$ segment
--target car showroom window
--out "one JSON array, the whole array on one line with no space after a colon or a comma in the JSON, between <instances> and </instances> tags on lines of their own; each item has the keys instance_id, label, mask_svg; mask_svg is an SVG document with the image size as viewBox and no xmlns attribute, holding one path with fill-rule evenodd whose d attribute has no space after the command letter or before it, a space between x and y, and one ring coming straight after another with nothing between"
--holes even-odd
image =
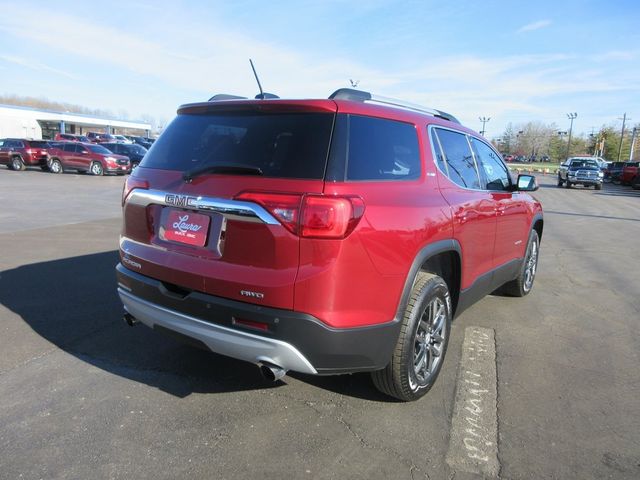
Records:
<instances>
[{"instance_id":1,"label":"car showroom window","mask_svg":"<svg viewBox=\"0 0 640 480\"><path fill-rule=\"evenodd\" d=\"M360 181L367 180L408 180L420 178L421 167L417 132L414 125L397 121L354 115L349 115L349 135L346 166L347 179Z\"/></svg>"},{"instance_id":2,"label":"car showroom window","mask_svg":"<svg viewBox=\"0 0 640 480\"><path fill-rule=\"evenodd\" d=\"M465 134L439 128L433 130L437 136L444 155L447 166L448 176L453 182L463 187L473 189L482 189L479 176L473 155Z\"/></svg>"},{"instance_id":3,"label":"car showroom window","mask_svg":"<svg viewBox=\"0 0 640 480\"><path fill-rule=\"evenodd\" d=\"M508 190L511 184L509 174L507 169L494 150L483 142L473 137L471 141L475 153L478 164L484 174L486 182L486 189L491 190Z\"/></svg>"}]
</instances>

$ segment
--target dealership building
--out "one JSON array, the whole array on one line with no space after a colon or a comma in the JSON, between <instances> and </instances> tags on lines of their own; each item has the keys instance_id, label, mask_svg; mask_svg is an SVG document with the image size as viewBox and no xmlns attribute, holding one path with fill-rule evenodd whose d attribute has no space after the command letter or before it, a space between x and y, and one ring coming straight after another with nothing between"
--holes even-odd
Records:
<instances>
[{"instance_id":1,"label":"dealership building","mask_svg":"<svg viewBox=\"0 0 640 480\"><path fill-rule=\"evenodd\" d=\"M67 112L53 111L21 106L5 105L0 105L0 138L16 138L53 139L56 133L86 134L91 131L103 133L123 134L149 136L151 128L149 123L111 118Z\"/></svg>"}]
</instances>

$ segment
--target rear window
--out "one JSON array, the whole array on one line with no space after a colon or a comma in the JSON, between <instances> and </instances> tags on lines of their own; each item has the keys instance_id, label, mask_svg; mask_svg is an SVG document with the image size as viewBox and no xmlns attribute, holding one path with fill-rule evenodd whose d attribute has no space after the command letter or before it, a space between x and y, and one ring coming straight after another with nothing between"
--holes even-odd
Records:
<instances>
[{"instance_id":1,"label":"rear window","mask_svg":"<svg viewBox=\"0 0 640 480\"><path fill-rule=\"evenodd\" d=\"M227 112L216 114L182 114L177 116L154 144L140 165L147 168L188 171L209 165L248 166L260 168L266 177L313 179L323 179L325 171L334 116L326 113L282 113Z\"/></svg>"},{"instance_id":2,"label":"rear window","mask_svg":"<svg viewBox=\"0 0 640 480\"><path fill-rule=\"evenodd\" d=\"M32 141L31 140L30 145L32 148L49 148L50 146L48 142L44 141Z\"/></svg>"}]
</instances>

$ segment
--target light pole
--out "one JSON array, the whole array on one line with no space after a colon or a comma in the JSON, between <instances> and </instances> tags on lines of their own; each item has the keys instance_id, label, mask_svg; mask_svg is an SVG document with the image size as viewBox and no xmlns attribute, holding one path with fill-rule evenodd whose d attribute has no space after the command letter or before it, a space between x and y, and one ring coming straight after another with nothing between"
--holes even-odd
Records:
<instances>
[{"instance_id":1,"label":"light pole","mask_svg":"<svg viewBox=\"0 0 640 480\"><path fill-rule=\"evenodd\" d=\"M625 125L627 117L625 112L622 119L623 120L620 138L619 149L617 161L620 162L621 156L622 145L623 141Z\"/></svg>"},{"instance_id":2,"label":"light pole","mask_svg":"<svg viewBox=\"0 0 640 480\"><path fill-rule=\"evenodd\" d=\"M570 148L572 132L572 127L574 119L577 118L578 114L576 113L570 113L566 115L569 120L570 118L570 128L569 132L567 150L566 157L568 160L569 156Z\"/></svg>"},{"instance_id":3,"label":"light pole","mask_svg":"<svg viewBox=\"0 0 640 480\"><path fill-rule=\"evenodd\" d=\"M491 117L479 117L480 122L482 122L482 131L479 133L483 136L485 136L485 124L490 121Z\"/></svg>"},{"instance_id":4,"label":"light pole","mask_svg":"<svg viewBox=\"0 0 640 480\"><path fill-rule=\"evenodd\" d=\"M632 136L630 153L629 158L629 162L633 162L633 157L636 139L637 137L637 126L633 128Z\"/></svg>"}]
</instances>

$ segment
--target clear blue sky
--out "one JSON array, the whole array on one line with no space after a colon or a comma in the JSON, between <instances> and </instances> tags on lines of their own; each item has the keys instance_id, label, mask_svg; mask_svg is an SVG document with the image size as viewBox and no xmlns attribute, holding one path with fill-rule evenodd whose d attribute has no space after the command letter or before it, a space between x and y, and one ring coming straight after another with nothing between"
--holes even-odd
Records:
<instances>
[{"instance_id":1,"label":"clear blue sky","mask_svg":"<svg viewBox=\"0 0 640 480\"><path fill-rule=\"evenodd\" d=\"M388 96L394 96L451 112L472 128L480 130L479 116L492 117L486 128L489 138L501 134L508 122L540 121L568 129L567 112L577 112L576 132L588 132L605 124L621 125L618 119L626 111L634 124L640 124L640 4L637 0L504 2L492 1L336 1L262 2L170 1L133 0L129 2L35 2L27 1L0 3L0 93L36 96L105 109L137 119L145 113L168 121L180 103L203 100L218 92L253 96L258 91L247 60L254 59L265 90L290 98L327 97L334 89L349 86L349 79L360 80L360 88Z\"/></svg>"}]
</instances>

